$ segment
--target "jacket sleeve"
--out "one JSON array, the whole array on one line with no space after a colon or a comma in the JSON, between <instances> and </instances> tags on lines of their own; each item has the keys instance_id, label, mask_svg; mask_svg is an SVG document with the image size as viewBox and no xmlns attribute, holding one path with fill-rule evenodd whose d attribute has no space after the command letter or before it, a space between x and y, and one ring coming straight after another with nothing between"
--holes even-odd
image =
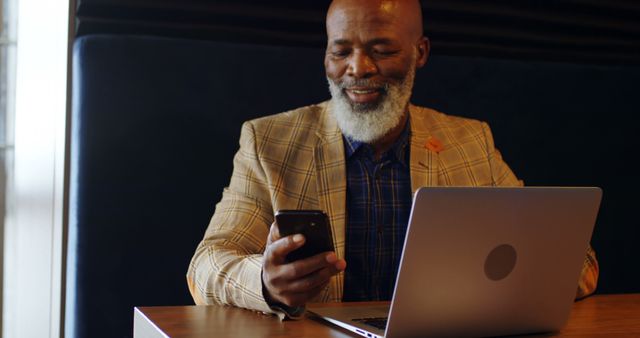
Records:
<instances>
[{"instance_id":1,"label":"jacket sleeve","mask_svg":"<svg viewBox=\"0 0 640 338\"><path fill-rule=\"evenodd\" d=\"M482 123L487 142L487 147L494 185L499 186L524 186L523 180L518 180L506 163L504 162L500 153L495 147L491 131L487 123ZM595 291L597 284L599 272L599 268L595 253L591 246L589 245L583 265L581 275L578 284L576 299L583 298L591 294Z\"/></svg>"},{"instance_id":2,"label":"jacket sleeve","mask_svg":"<svg viewBox=\"0 0 640 338\"><path fill-rule=\"evenodd\" d=\"M589 246L587 250L587 254L583 265L576 295L576 299L580 299L585 297L591 294L595 291L597 285L599 274L599 267L594 250Z\"/></svg>"},{"instance_id":3,"label":"jacket sleeve","mask_svg":"<svg viewBox=\"0 0 640 338\"><path fill-rule=\"evenodd\" d=\"M229 187L224 189L222 199L216 206L215 212L206 231L203 239L199 244L188 268L187 277L188 286L195 303L199 305L212 304L232 305L268 313L275 313L265 301L262 292L261 272L262 268L262 258L270 225L274 221L267 179L257 156L255 132L251 122L246 122L242 127L239 150L234 157L234 168Z\"/></svg>"}]
</instances>

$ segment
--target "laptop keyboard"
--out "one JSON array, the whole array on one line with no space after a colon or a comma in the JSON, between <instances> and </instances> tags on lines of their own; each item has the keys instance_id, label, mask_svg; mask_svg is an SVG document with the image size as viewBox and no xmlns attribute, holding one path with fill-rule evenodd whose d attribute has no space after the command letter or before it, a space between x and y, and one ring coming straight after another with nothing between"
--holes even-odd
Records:
<instances>
[{"instance_id":1,"label":"laptop keyboard","mask_svg":"<svg viewBox=\"0 0 640 338\"><path fill-rule=\"evenodd\" d=\"M354 319L352 320L358 322L383 330L386 328L387 322L387 317L377 317L373 318L362 318Z\"/></svg>"}]
</instances>

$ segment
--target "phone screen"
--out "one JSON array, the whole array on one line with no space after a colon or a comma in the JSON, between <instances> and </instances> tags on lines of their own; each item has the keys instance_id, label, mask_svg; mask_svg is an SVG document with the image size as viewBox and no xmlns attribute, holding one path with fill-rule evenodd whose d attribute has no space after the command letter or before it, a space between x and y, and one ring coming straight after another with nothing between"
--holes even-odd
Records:
<instances>
[{"instance_id":1,"label":"phone screen","mask_svg":"<svg viewBox=\"0 0 640 338\"><path fill-rule=\"evenodd\" d=\"M276 213L275 218L281 237L283 237L299 233L305 236L305 244L301 247L287 255L287 260L290 262L300 259L306 258L323 252L334 251L332 236L328 218L324 212L319 210L280 210Z\"/></svg>"}]
</instances>

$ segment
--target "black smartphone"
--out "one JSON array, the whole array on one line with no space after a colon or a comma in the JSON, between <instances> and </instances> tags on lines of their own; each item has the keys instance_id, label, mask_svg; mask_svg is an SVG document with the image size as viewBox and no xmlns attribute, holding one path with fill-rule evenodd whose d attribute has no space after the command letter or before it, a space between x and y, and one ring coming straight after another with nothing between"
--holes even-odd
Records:
<instances>
[{"instance_id":1,"label":"black smartphone","mask_svg":"<svg viewBox=\"0 0 640 338\"><path fill-rule=\"evenodd\" d=\"M276 222L281 237L297 234L302 234L305 238L305 244L301 247L287 255L287 261L291 262L318 254L327 251L334 251L331 229L327 215L323 211L317 210L278 210L275 215Z\"/></svg>"}]
</instances>

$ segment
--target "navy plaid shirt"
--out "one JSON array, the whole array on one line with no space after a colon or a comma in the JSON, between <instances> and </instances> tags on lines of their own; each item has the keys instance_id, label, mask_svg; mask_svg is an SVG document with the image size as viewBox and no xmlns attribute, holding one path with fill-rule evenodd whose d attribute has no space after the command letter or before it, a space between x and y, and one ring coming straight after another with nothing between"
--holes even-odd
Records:
<instances>
[{"instance_id":1,"label":"navy plaid shirt","mask_svg":"<svg viewBox=\"0 0 640 338\"><path fill-rule=\"evenodd\" d=\"M392 297L411 207L412 200L409 161L410 157L409 136L409 123L407 122L404 131L393 146L376 162L371 145L344 137L347 172L347 216L345 258L347 262L343 301L359 301L390 300Z\"/></svg>"}]
</instances>

